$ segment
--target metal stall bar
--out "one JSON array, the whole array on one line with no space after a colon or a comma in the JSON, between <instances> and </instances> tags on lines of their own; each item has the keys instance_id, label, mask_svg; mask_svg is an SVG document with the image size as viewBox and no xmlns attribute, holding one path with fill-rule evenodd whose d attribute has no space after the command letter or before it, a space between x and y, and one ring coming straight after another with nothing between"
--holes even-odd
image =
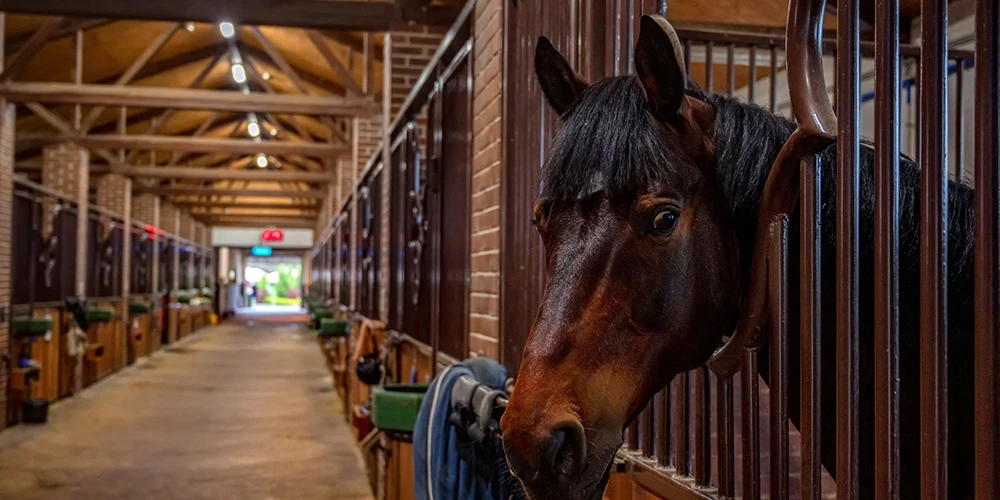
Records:
<instances>
[{"instance_id":1,"label":"metal stall bar","mask_svg":"<svg viewBox=\"0 0 1000 500\"><path fill-rule=\"evenodd\" d=\"M977 104L975 134L975 340L975 499L980 500L994 499L1000 490L1000 8L995 0L977 0L976 7L976 99Z\"/></svg>"},{"instance_id":2,"label":"metal stall bar","mask_svg":"<svg viewBox=\"0 0 1000 500\"><path fill-rule=\"evenodd\" d=\"M689 441L689 372L679 374L674 378L673 387L674 404L673 433L674 468L679 475L686 476L690 474L688 445Z\"/></svg>"},{"instance_id":3,"label":"metal stall bar","mask_svg":"<svg viewBox=\"0 0 1000 500\"><path fill-rule=\"evenodd\" d=\"M710 483L711 469L711 426L710 397L710 382L708 370L704 367L700 367L693 372L694 376L693 398L694 402L694 421L692 467L696 485L706 486Z\"/></svg>"},{"instance_id":4,"label":"metal stall bar","mask_svg":"<svg viewBox=\"0 0 1000 500\"><path fill-rule=\"evenodd\" d=\"M946 499L948 490L948 431L947 358L948 320L947 313L948 213L947 114L948 110L947 51L947 32L948 8L946 0L921 0L921 28L922 38L920 88L921 125L919 129L921 138L920 205L921 218L920 239L920 413L921 495L923 499Z\"/></svg>"},{"instance_id":5,"label":"metal stall bar","mask_svg":"<svg viewBox=\"0 0 1000 500\"><path fill-rule=\"evenodd\" d=\"M836 171L836 232L837 236L836 259L837 278L836 295L837 318L836 323L837 351L837 420L836 424L837 456L836 473L838 498L845 500L858 498L859 490L859 403L858 399L859 379L859 315L859 276L857 266L859 259L860 132L859 95L860 57L858 52L859 36L859 8L857 0L838 0L838 21L837 81L836 92L838 126L838 163Z\"/></svg>"},{"instance_id":6,"label":"metal stall bar","mask_svg":"<svg viewBox=\"0 0 1000 500\"><path fill-rule=\"evenodd\" d=\"M770 339L769 350L770 381L770 463L770 497L779 500L787 500L789 495L789 439L788 416L788 285L788 217L782 216L776 219L771 228L768 265L769 271L769 293Z\"/></svg>"},{"instance_id":7,"label":"metal stall bar","mask_svg":"<svg viewBox=\"0 0 1000 500\"><path fill-rule=\"evenodd\" d=\"M899 499L899 292L900 164L900 64L899 41L899 0L878 0L876 8L875 99L876 133L875 140L875 325L875 457L875 498L879 500Z\"/></svg>"}]
</instances>

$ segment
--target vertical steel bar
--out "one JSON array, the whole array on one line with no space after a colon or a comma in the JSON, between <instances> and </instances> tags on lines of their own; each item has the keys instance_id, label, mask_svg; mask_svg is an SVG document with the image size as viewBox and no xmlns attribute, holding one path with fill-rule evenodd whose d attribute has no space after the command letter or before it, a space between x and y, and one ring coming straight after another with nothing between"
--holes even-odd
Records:
<instances>
[{"instance_id":1,"label":"vertical steel bar","mask_svg":"<svg viewBox=\"0 0 1000 500\"><path fill-rule=\"evenodd\" d=\"M768 264L769 278L770 356L770 441L770 476L771 480L770 495L774 499L787 500L789 492L788 376L788 268L787 260L788 248L788 218L783 216L772 222L770 239Z\"/></svg>"},{"instance_id":2,"label":"vertical steel bar","mask_svg":"<svg viewBox=\"0 0 1000 500\"><path fill-rule=\"evenodd\" d=\"M729 43L727 46L727 93L731 95L735 94L735 48L733 43Z\"/></svg>"},{"instance_id":3,"label":"vertical steel bar","mask_svg":"<svg viewBox=\"0 0 1000 500\"><path fill-rule=\"evenodd\" d=\"M975 345L975 499L982 500L994 498L1000 490L1000 8L994 0L978 0L976 10L976 92L975 161Z\"/></svg>"},{"instance_id":4,"label":"vertical steel bar","mask_svg":"<svg viewBox=\"0 0 1000 500\"><path fill-rule=\"evenodd\" d=\"M674 467L679 475L689 475L690 471L688 463L689 400L688 379L688 372L676 376L674 380L674 393L675 399L673 423L673 437Z\"/></svg>"},{"instance_id":5,"label":"vertical steel bar","mask_svg":"<svg viewBox=\"0 0 1000 500\"><path fill-rule=\"evenodd\" d=\"M743 498L750 500L760 500L760 454L759 431L759 394L758 371L758 353L756 349L748 349L745 355L741 372L742 407L741 409L742 427L743 479Z\"/></svg>"},{"instance_id":6,"label":"vertical steel bar","mask_svg":"<svg viewBox=\"0 0 1000 500\"><path fill-rule=\"evenodd\" d=\"M654 424L655 426L654 404L648 404L642 413L640 420L640 431L641 445L643 456L649 458L655 456L654 438L655 436Z\"/></svg>"},{"instance_id":7,"label":"vertical steel bar","mask_svg":"<svg viewBox=\"0 0 1000 500\"><path fill-rule=\"evenodd\" d=\"M875 116L875 176L875 339L875 458L876 500L899 499L899 298L898 283L899 255L899 164L900 148L899 125L900 112L899 19L899 0L878 0L876 6L876 32L875 63L876 67Z\"/></svg>"},{"instance_id":8,"label":"vertical steel bar","mask_svg":"<svg viewBox=\"0 0 1000 500\"><path fill-rule=\"evenodd\" d=\"M669 426L668 422L669 408L669 385L656 394L654 401L655 408L654 413L654 434L656 443L655 446L655 454L658 466L666 466L669 462Z\"/></svg>"},{"instance_id":9,"label":"vertical steel bar","mask_svg":"<svg viewBox=\"0 0 1000 500\"><path fill-rule=\"evenodd\" d=\"M756 62L757 54L757 48L754 44L749 47L748 92L748 97L747 102L751 103L755 103L755 97L757 74Z\"/></svg>"},{"instance_id":10,"label":"vertical steel bar","mask_svg":"<svg viewBox=\"0 0 1000 500\"><path fill-rule=\"evenodd\" d=\"M717 440L718 472L718 492L721 497L735 497L735 477L734 418L733 381L732 377L719 377L717 385Z\"/></svg>"},{"instance_id":11,"label":"vertical steel bar","mask_svg":"<svg viewBox=\"0 0 1000 500\"><path fill-rule=\"evenodd\" d=\"M777 113L778 106L777 105L777 68L778 48L773 45L770 48L770 86L769 91L770 111L773 113Z\"/></svg>"},{"instance_id":12,"label":"vertical steel bar","mask_svg":"<svg viewBox=\"0 0 1000 500\"><path fill-rule=\"evenodd\" d=\"M712 41L708 41L705 46L705 52L706 90L709 94L714 92L714 44Z\"/></svg>"},{"instance_id":13,"label":"vertical steel bar","mask_svg":"<svg viewBox=\"0 0 1000 500\"><path fill-rule=\"evenodd\" d=\"M695 416L694 427L693 474L697 485L706 485L710 484L711 464L711 430L710 407L710 381L707 367L702 366L694 371L694 410Z\"/></svg>"},{"instance_id":14,"label":"vertical steel bar","mask_svg":"<svg viewBox=\"0 0 1000 500\"><path fill-rule=\"evenodd\" d=\"M639 443L639 421L641 417L641 413L640 416L634 419L628 426L626 430L626 441L629 451L639 451L640 448Z\"/></svg>"},{"instance_id":15,"label":"vertical steel bar","mask_svg":"<svg viewBox=\"0 0 1000 500\"><path fill-rule=\"evenodd\" d=\"M800 295L800 328L801 334L800 357L800 426L802 463L801 468L801 488L803 500L820 500L822 491L821 418L821 249L821 203L820 188L822 180L819 158L802 163L801 195Z\"/></svg>"},{"instance_id":16,"label":"vertical steel bar","mask_svg":"<svg viewBox=\"0 0 1000 500\"><path fill-rule=\"evenodd\" d=\"M838 0L837 81L838 153L837 179L836 256L838 281L836 289L837 325L837 423L836 427L837 445L837 496L843 500L859 498L858 471L858 393L859 383L858 360L859 341L858 334L858 285L859 279L857 265L859 258L858 213L860 177L859 160L860 119L859 114L859 12L857 0Z\"/></svg>"},{"instance_id":17,"label":"vertical steel bar","mask_svg":"<svg viewBox=\"0 0 1000 500\"><path fill-rule=\"evenodd\" d=\"M685 70L685 74L690 75L691 73L691 65L692 49L692 45L691 41L687 40L684 43L684 50Z\"/></svg>"},{"instance_id":18,"label":"vertical steel bar","mask_svg":"<svg viewBox=\"0 0 1000 500\"><path fill-rule=\"evenodd\" d=\"M966 134L965 127L964 102L964 60L959 58L955 60L956 68L956 77L955 81L956 93L956 105L954 111L955 118L954 139L954 162L955 168L954 179L958 182L964 181L965 145L965 138Z\"/></svg>"},{"instance_id":19,"label":"vertical steel bar","mask_svg":"<svg viewBox=\"0 0 1000 500\"><path fill-rule=\"evenodd\" d=\"M947 303L948 218L947 121L948 104L947 79L947 0L921 0L921 67L920 82L921 129L921 161L920 302L920 323L921 465L921 495L923 499L945 499L948 491L947 434Z\"/></svg>"}]
</instances>

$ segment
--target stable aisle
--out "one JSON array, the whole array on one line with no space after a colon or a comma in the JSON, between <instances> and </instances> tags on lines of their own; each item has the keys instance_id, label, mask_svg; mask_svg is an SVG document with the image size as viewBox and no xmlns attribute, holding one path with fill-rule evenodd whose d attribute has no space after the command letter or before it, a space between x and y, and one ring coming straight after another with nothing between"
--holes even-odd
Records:
<instances>
[{"instance_id":1,"label":"stable aisle","mask_svg":"<svg viewBox=\"0 0 1000 500\"><path fill-rule=\"evenodd\" d=\"M49 423L41 426L20 425L0 432L0 500L37 499L243 499L371 499L360 456L314 339L303 328L255 317L203 330L176 345L88 389L51 409Z\"/></svg>"}]
</instances>

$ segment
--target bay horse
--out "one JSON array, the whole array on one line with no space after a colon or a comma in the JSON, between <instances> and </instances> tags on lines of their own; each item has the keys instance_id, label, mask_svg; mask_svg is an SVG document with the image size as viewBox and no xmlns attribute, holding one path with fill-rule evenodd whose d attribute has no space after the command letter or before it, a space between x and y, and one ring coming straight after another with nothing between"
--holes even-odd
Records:
<instances>
[{"instance_id":1,"label":"bay horse","mask_svg":"<svg viewBox=\"0 0 1000 500\"><path fill-rule=\"evenodd\" d=\"M600 499L625 428L651 398L677 374L702 366L735 326L745 298L759 206L766 178L777 155L796 125L757 106L688 86L678 35L664 18L643 16L635 52L635 76L610 77L592 84L585 82L543 36L538 43L534 65L544 96L564 122L543 168L534 221L543 243L547 277L543 297L526 345L513 394L501 422L508 465L530 498ZM972 488L973 227L972 188L951 182L948 261L949 307L949 498L968 498ZM919 495L919 167L909 158L900 158L900 387L901 499ZM874 496L874 359L873 330L874 224L873 149L861 147L860 254L860 497ZM835 475L836 372L835 367L835 148L820 153L822 211L822 308L821 425L822 463ZM790 415L797 426L799 414L799 363L798 300L790 301L789 376ZM798 297L798 221L792 220L789 297ZM760 359L766 383L768 358L765 345Z\"/></svg>"}]
</instances>

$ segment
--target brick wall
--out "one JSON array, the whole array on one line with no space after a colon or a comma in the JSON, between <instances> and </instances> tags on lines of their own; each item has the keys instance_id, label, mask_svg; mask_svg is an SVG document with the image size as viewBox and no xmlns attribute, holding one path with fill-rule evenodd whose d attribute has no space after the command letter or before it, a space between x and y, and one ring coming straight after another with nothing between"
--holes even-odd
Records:
<instances>
[{"instance_id":1,"label":"brick wall","mask_svg":"<svg viewBox=\"0 0 1000 500\"><path fill-rule=\"evenodd\" d=\"M499 359L499 332L500 186L502 162L501 154L503 33L502 0L477 0L475 11L473 51L473 149L471 243L470 337L469 344L471 352L480 352L495 359Z\"/></svg>"},{"instance_id":2,"label":"brick wall","mask_svg":"<svg viewBox=\"0 0 1000 500\"><path fill-rule=\"evenodd\" d=\"M161 201L160 208L160 227L158 228L172 234L177 235L180 214L178 209L170 203Z\"/></svg>"},{"instance_id":3,"label":"brick wall","mask_svg":"<svg viewBox=\"0 0 1000 500\"><path fill-rule=\"evenodd\" d=\"M193 221L186 209L178 209L179 225L179 231L178 236L188 240L194 240Z\"/></svg>"},{"instance_id":4,"label":"brick wall","mask_svg":"<svg viewBox=\"0 0 1000 500\"><path fill-rule=\"evenodd\" d=\"M86 275L88 271L87 251L88 247L89 177L89 151L71 143L63 143L43 147L42 184L51 189L68 195L76 201L78 210L77 225L75 284L75 293L81 297L86 295ZM55 201L46 197L42 204L43 218L42 233L47 236L51 231L51 212L55 206Z\"/></svg>"},{"instance_id":5,"label":"brick wall","mask_svg":"<svg viewBox=\"0 0 1000 500\"><path fill-rule=\"evenodd\" d=\"M120 174L106 174L97 179L96 184L96 204L101 207L105 208L114 212L120 216L124 216L128 195L126 190L130 190L130 183L128 178Z\"/></svg>"},{"instance_id":6,"label":"brick wall","mask_svg":"<svg viewBox=\"0 0 1000 500\"><path fill-rule=\"evenodd\" d=\"M141 223L156 226L155 214L159 203L159 199L156 195L146 193L135 195L132 202L133 218Z\"/></svg>"},{"instance_id":7,"label":"brick wall","mask_svg":"<svg viewBox=\"0 0 1000 500\"><path fill-rule=\"evenodd\" d=\"M15 105L0 101L0 310L9 311L11 299L11 241L13 210L13 181L15 152L14 145L14 137ZM0 362L0 430L6 425L8 375L6 365ZM9 321L0 321L0 353L9 353Z\"/></svg>"}]
</instances>

